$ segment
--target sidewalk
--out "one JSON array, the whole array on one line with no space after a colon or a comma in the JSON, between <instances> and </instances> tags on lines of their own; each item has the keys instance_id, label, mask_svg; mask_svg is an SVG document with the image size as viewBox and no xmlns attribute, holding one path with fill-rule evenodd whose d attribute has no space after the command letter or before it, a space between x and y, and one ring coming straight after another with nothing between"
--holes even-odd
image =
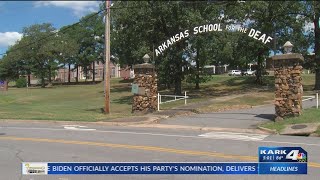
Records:
<instances>
[{"instance_id":1,"label":"sidewalk","mask_svg":"<svg viewBox=\"0 0 320 180\"><path fill-rule=\"evenodd\" d=\"M247 133L268 133L270 134L275 132L269 131L258 128L260 124L270 121L273 121L275 115L274 105L272 104L265 105L252 107L253 108L234 110L230 110L222 112L217 112L198 114L195 109L204 106L206 106L214 102L216 100L209 100L209 101L187 105L172 109L155 112L150 116L159 118L152 122L154 123L137 124L132 126L139 127L156 127L161 128L184 129L196 130L217 131L221 131ZM314 103L311 101L303 101L303 107L306 108L312 107Z\"/></svg>"},{"instance_id":2,"label":"sidewalk","mask_svg":"<svg viewBox=\"0 0 320 180\"><path fill-rule=\"evenodd\" d=\"M189 105L173 109L157 112L153 114L154 116L158 115L167 116L167 118L162 118L158 120L152 125L135 125L141 127L155 127L164 128L187 129L194 130L217 131L231 132L248 133L253 133L264 134L268 132L258 129L258 125L259 125L267 121L273 120L274 116L274 105L267 105L248 109L232 110L221 112L204 113L200 114L196 113L196 108L197 108L211 104L212 102L207 101L202 103Z\"/></svg>"}]
</instances>

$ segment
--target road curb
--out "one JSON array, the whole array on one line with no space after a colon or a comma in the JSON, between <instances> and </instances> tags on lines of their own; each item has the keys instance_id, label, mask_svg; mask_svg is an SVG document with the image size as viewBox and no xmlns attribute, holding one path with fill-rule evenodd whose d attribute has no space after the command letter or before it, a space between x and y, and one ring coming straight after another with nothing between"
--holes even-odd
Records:
<instances>
[{"instance_id":1,"label":"road curb","mask_svg":"<svg viewBox=\"0 0 320 180\"><path fill-rule=\"evenodd\" d=\"M270 129L259 126L257 128L268 133L277 134L279 133L275 130Z\"/></svg>"},{"instance_id":2,"label":"road curb","mask_svg":"<svg viewBox=\"0 0 320 180\"><path fill-rule=\"evenodd\" d=\"M256 129L247 129L229 128L211 127L205 127L193 126L175 125L156 124L141 124L137 125L127 125L131 127L150 128L154 128L173 129L178 129L183 130L181 129L187 130L191 130L208 131L227 132L247 133L258 134L270 134L270 132L260 131L262 130Z\"/></svg>"},{"instance_id":3,"label":"road curb","mask_svg":"<svg viewBox=\"0 0 320 180\"><path fill-rule=\"evenodd\" d=\"M163 117L148 117L148 119L143 121L131 122L124 122L108 121L110 122L102 121L97 121L93 122L85 121L68 121L50 120L28 120L10 119L1 119L0 121L4 123L17 123L21 122L36 123L46 123L61 124L65 125L76 124L82 124L80 125L91 124L103 125L118 126L134 125L141 124L150 124L155 123L160 119Z\"/></svg>"},{"instance_id":4,"label":"road curb","mask_svg":"<svg viewBox=\"0 0 320 180\"><path fill-rule=\"evenodd\" d=\"M124 126L140 128L158 128L167 129L188 130L206 131L227 132L243 133L262 134L274 134L274 131L266 129L266 128L261 129L261 127L258 127L258 129L248 129L232 128L210 127L191 126L181 125L176 125L158 124L158 123L161 119L165 119L169 117L170 116L150 116L147 120L143 121L135 122L108 122L100 121L94 122L72 121L66 121L44 120L22 120L6 119L2 119L1 122L16 123L22 122L37 123L49 123L65 125L71 125L75 124L80 125L95 125L116 126Z\"/></svg>"}]
</instances>

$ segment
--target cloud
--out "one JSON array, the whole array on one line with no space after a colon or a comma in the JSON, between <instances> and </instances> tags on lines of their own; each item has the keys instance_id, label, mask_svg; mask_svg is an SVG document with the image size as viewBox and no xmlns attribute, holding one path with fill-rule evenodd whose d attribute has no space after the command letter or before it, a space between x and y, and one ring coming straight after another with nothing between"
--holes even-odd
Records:
<instances>
[{"instance_id":1,"label":"cloud","mask_svg":"<svg viewBox=\"0 0 320 180\"><path fill-rule=\"evenodd\" d=\"M11 45L13 45L17 42L16 41L21 39L22 38L22 34L21 34L17 32L7 32L1 33L0 31L0 47L2 47L6 48Z\"/></svg>"},{"instance_id":2,"label":"cloud","mask_svg":"<svg viewBox=\"0 0 320 180\"><path fill-rule=\"evenodd\" d=\"M86 13L98 11L99 7L99 1L36 1L38 2L34 2L34 7L52 6L65 8L72 9L74 14L75 15L79 17L80 17L86 14Z\"/></svg>"}]
</instances>

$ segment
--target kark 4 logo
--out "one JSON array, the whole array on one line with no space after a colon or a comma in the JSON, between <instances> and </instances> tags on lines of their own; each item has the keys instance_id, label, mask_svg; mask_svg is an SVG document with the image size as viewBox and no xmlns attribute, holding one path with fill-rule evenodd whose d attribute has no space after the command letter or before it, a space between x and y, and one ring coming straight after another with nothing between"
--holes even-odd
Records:
<instances>
[{"instance_id":1,"label":"kark 4 logo","mask_svg":"<svg viewBox=\"0 0 320 180\"><path fill-rule=\"evenodd\" d=\"M306 162L307 158L306 154L302 152L299 152L299 150L292 150L286 155L286 159L296 160L300 162Z\"/></svg>"},{"instance_id":2,"label":"kark 4 logo","mask_svg":"<svg viewBox=\"0 0 320 180\"><path fill-rule=\"evenodd\" d=\"M306 154L302 152L301 152L298 150L292 150L288 153L287 154L287 150L273 150L269 149L271 150L260 150L260 154L263 155L286 155L286 159L296 161L302 162L306 162L307 158Z\"/></svg>"}]
</instances>

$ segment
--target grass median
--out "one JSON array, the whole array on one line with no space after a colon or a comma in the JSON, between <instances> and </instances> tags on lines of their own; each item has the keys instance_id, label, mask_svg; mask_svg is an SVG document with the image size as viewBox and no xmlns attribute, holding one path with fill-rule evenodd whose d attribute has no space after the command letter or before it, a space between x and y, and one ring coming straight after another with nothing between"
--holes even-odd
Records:
<instances>
[{"instance_id":1,"label":"grass median","mask_svg":"<svg viewBox=\"0 0 320 180\"><path fill-rule=\"evenodd\" d=\"M319 127L317 131L316 132L319 136L320 134L320 109L312 108L308 109L304 109L302 115L301 115L297 117L288 118L281 121L275 122L271 122L261 125L263 127L270 129L276 130L277 132L281 132L285 127L287 125L297 124L308 123L319 123Z\"/></svg>"}]
</instances>

